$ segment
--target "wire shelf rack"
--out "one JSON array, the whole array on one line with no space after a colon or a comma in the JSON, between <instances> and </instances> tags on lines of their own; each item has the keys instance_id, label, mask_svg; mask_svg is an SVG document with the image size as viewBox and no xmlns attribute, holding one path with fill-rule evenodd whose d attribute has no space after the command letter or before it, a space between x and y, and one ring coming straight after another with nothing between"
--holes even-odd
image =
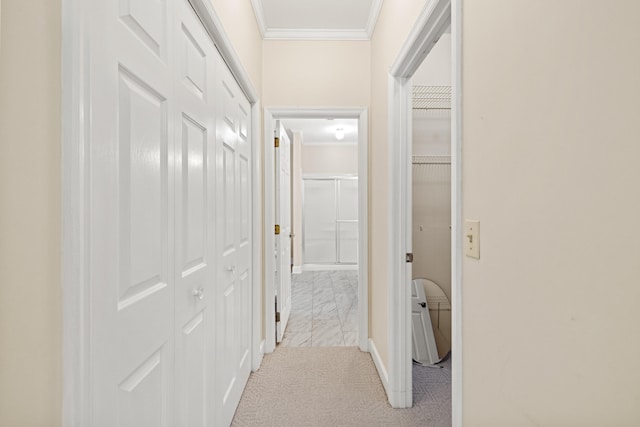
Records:
<instances>
[{"instance_id":1,"label":"wire shelf rack","mask_svg":"<svg viewBox=\"0 0 640 427\"><path fill-rule=\"evenodd\" d=\"M451 110L451 86L423 86L419 85L417 86L413 86L413 91L412 95L413 103L412 109L416 110Z\"/></svg>"}]
</instances>

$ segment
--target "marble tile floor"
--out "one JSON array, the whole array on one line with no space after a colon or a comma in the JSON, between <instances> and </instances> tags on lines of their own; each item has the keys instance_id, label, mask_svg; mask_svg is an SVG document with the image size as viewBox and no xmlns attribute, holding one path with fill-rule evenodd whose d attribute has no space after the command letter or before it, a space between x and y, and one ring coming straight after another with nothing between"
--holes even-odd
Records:
<instances>
[{"instance_id":1,"label":"marble tile floor","mask_svg":"<svg viewBox=\"0 0 640 427\"><path fill-rule=\"evenodd\" d=\"M315 271L292 275L292 307L290 317L280 347L316 347L357 346L358 332L358 276L355 270L342 270L338 271Z\"/></svg>"}]
</instances>

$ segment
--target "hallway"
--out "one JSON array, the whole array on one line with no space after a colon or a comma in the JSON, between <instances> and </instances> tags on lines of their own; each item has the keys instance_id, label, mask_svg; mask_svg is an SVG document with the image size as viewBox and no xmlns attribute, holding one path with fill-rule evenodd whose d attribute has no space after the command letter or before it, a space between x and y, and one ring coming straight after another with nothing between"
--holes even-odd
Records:
<instances>
[{"instance_id":1,"label":"hallway","mask_svg":"<svg viewBox=\"0 0 640 427\"><path fill-rule=\"evenodd\" d=\"M370 354L358 350L357 298L358 280L357 271L318 271L292 275L292 311L283 340L274 353L265 355L260 370L251 374L233 421L233 426L423 426L451 426L451 368L450 359L442 363L442 369L413 366L413 386L414 408L392 410Z\"/></svg>"},{"instance_id":2,"label":"hallway","mask_svg":"<svg viewBox=\"0 0 640 427\"><path fill-rule=\"evenodd\" d=\"M451 426L451 370L450 359L444 362L442 369L414 366L413 373L414 382L413 389L414 407L406 409L391 409L369 353L360 352L356 347L291 348L280 347L273 353L265 356L261 369L251 375L235 415L232 426L294 426L298 427L309 426L419 426L440 427Z\"/></svg>"}]
</instances>

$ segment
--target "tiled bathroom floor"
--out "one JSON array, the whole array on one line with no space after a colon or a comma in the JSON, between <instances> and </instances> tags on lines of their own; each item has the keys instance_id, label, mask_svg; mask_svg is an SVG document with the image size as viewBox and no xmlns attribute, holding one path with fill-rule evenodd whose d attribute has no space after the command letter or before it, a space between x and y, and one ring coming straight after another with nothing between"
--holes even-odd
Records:
<instances>
[{"instance_id":1,"label":"tiled bathroom floor","mask_svg":"<svg viewBox=\"0 0 640 427\"><path fill-rule=\"evenodd\" d=\"M283 340L279 345L285 347L307 347L356 346L358 337L358 280L357 271L315 271L292 275L292 307L290 316Z\"/></svg>"}]
</instances>

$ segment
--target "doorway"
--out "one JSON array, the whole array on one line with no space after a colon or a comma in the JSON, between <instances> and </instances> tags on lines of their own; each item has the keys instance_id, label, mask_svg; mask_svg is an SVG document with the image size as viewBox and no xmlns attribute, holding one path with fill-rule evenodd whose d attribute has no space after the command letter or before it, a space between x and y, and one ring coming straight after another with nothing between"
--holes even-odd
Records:
<instances>
[{"instance_id":1,"label":"doorway","mask_svg":"<svg viewBox=\"0 0 640 427\"><path fill-rule=\"evenodd\" d=\"M272 140L275 134L282 138L283 131L292 142L291 160L292 218L292 239L293 245L290 271L283 273L293 274L291 290L295 293L297 283L325 288L324 293L334 292L332 284L341 287L341 296L352 292L357 301L357 308L349 317L352 331L348 336L349 345L356 345L363 351L368 351L368 253L367 230L368 205L367 194L367 110L358 108L296 109L275 109L265 108L265 155L264 159L265 205L265 230L264 243L265 253L272 253L279 236L271 231L278 230L275 211L278 177L275 170L275 160L279 152ZM317 152L318 146L308 146L306 154L313 159L311 167L303 174L303 142L305 133L309 141L313 140L312 131L301 129L300 124L316 121L316 126L330 128L335 132L340 129L340 137L346 139L350 131L337 123L352 122L351 132L354 169L350 173L322 172L312 167L321 167L323 163L340 163L344 156L328 156L333 162L322 161L323 150ZM269 255L265 260L265 353L275 351L278 330L286 330L287 325L278 324L277 300L288 300L287 295L279 295L278 261ZM309 191L321 197L333 196L333 203L322 208L331 210L330 224L326 223L314 228L314 220L303 215L303 205L308 199ZM326 325L328 334L331 329L346 320L348 302L344 301L342 318L336 307L335 318L336 325ZM352 203L348 207L337 199L341 194L350 197ZM304 344L311 344L300 334L294 341ZM336 345L348 345L342 333L341 342ZM279 132L274 133L278 126L277 121L284 124ZM353 185L356 181L358 189L354 192ZM304 262L305 256L314 263ZM301 295L301 300L312 298ZM308 314L313 315L313 306ZM303 311L310 308L299 307ZM308 255L305 248L311 251Z\"/></svg>"},{"instance_id":2,"label":"doorway","mask_svg":"<svg viewBox=\"0 0 640 427\"><path fill-rule=\"evenodd\" d=\"M461 394L462 389L461 372L461 257L462 251L461 228L461 169L460 165L461 143L460 53L461 1L439 0L428 4L418 18L414 27L403 45L390 73L389 124L389 138L397 143L390 149L391 237L389 252L390 262L390 283L401 283L405 285L390 289L389 383L390 387L389 399L393 407L411 407L413 398L412 389L411 288L412 268L408 254L412 252L411 172L412 154L411 138L412 120L411 102L412 94L412 78L442 34L451 26L451 230L451 295L452 317L452 420L454 426L461 425Z\"/></svg>"}]
</instances>

